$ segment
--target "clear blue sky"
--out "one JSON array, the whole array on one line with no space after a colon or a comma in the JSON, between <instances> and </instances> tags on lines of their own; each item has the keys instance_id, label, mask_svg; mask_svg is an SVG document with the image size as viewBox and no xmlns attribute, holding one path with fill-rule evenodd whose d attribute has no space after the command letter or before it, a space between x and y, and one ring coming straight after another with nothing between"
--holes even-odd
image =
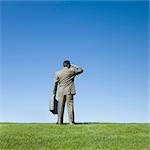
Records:
<instances>
[{"instance_id":1,"label":"clear blue sky","mask_svg":"<svg viewBox=\"0 0 150 150\"><path fill-rule=\"evenodd\" d=\"M106 122L148 122L148 2L1 2L2 52L2 67L1 71L2 79L1 84L0 121L37 122L56 122L56 117L49 112L49 98L52 93L53 80L55 72L62 68L62 63L64 59L69 59L75 64L82 66L84 69L84 73L75 79L77 95L75 97L75 116L76 122L85 122L89 121ZM67 121L67 113L65 110L65 121Z\"/></svg>"}]
</instances>

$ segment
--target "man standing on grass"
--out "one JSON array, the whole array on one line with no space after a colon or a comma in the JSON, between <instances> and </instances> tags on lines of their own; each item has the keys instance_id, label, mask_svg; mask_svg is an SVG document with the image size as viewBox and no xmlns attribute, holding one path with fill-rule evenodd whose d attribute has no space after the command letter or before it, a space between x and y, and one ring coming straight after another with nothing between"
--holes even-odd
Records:
<instances>
[{"instance_id":1,"label":"man standing on grass","mask_svg":"<svg viewBox=\"0 0 150 150\"><path fill-rule=\"evenodd\" d=\"M57 123L59 124L63 124L63 119L65 103L67 100L68 116L69 120L69 124L73 124L75 123L74 116L74 107L73 98L76 93L75 90L74 80L75 76L83 72L83 70L82 68L77 66L78 65L71 64L69 60L65 60L63 63L63 68L57 72L56 73L54 81L53 94L54 98L55 96L56 98L57 86L59 83L58 100L58 118Z\"/></svg>"}]
</instances>

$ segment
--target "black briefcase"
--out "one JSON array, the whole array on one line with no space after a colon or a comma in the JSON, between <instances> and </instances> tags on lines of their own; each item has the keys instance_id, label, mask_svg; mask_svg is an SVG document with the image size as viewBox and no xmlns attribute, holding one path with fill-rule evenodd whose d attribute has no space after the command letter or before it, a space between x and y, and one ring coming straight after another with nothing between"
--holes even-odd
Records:
<instances>
[{"instance_id":1,"label":"black briefcase","mask_svg":"<svg viewBox=\"0 0 150 150\"><path fill-rule=\"evenodd\" d=\"M56 96L51 96L50 100L50 104L49 109L53 114L58 114L58 102L56 98L54 97Z\"/></svg>"}]
</instances>

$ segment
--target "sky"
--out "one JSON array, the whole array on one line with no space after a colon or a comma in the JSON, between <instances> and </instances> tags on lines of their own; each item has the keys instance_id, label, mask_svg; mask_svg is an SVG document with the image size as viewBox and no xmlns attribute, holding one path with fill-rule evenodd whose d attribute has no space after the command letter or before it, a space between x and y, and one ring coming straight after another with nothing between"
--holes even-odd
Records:
<instances>
[{"instance_id":1,"label":"sky","mask_svg":"<svg viewBox=\"0 0 150 150\"><path fill-rule=\"evenodd\" d=\"M84 69L84 73L76 77L75 81L76 87L76 94L74 99L75 107L75 122L149 122L148 115L148 2L123 2L119 1L95 2L52 2L48 1L28 2L9 2L1 2L1 68L0 73L1 79L0 92L1 90L0 103L0 122L57 122L57 116L49 112L49 103L52 92L53 83L55 72L62 69L62 64L65 59L69 59L71 62L80 66ZM68 121L67 109L65 107L65 113L64 122Z\"/></svg>"}]
</instances>

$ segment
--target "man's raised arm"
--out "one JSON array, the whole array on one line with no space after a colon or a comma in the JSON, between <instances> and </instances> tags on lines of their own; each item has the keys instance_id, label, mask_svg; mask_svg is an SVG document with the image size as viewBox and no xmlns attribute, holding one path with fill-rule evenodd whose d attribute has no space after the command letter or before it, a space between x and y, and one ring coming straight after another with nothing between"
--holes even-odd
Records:
<instances>
[{"instance_id":1,"label":"man's raised arm","mask_svg":"<svg viewBox=\"0 0 150 150\"><path fill-rule=\"evenodd\" d=\"M84 70L80 67L76 65L72 64L71 65L74 69L75 74L77 75L82 73L83 71Z\"/></svg>"}]
</instances>

